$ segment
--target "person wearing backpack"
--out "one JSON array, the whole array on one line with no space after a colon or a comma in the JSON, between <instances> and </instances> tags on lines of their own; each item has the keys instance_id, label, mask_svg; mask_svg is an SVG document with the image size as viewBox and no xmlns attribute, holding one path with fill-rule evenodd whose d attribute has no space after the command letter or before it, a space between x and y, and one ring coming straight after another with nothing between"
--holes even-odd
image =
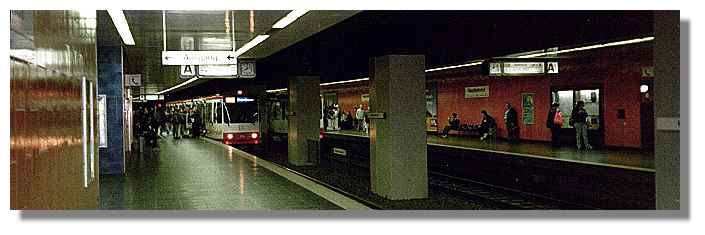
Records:
<instances>
[{"instance_id":1,"label":"person wearing backpack","mask_svg":"<svg viewBox=\"0 0 705 235\"><path fill-rule=\"evenodd\" d=\"M578 150L586 149L590 150L592 148L588 140L588 134L587 119L589 115L585 109L583 101L578 101L575 108L573 109L570 120L571 125L575 128L576 134L576 144Z\"/></svg>"},{"instance_id":2,"label":"person wearing backpack","mask_svg":"<svg viewBox=\"0 0 705 235\"><path fill-rule=\"evenodd\" d=\"M563 124L563 119L559 107L559 103L553 103L547 117L546 124L547 128L550 128L552 136L551 138L552 146L555 147L559 147L560 145L559 141L560 137L560 130Z\"/></svg>"}]
</instances>

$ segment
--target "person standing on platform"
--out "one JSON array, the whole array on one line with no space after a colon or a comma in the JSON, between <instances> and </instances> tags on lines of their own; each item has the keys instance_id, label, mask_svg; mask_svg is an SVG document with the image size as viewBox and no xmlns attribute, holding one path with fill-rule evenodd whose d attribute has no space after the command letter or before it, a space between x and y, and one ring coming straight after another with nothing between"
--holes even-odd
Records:
<instances>
[{"instance_id":1,"label":"person standing on platform","mask_svg":"<svg viewBox=\"0 0 705 235\"><path fill-rule=\"evenodd\" d=\"M575 108L573 110L571 115L570 122L574 126L576 133L576 142L578 150L582 150L584 145L584 149L589 149L587 150L593 149L589 143L588 136L588 129L587 120L589 115L587 111L585 110L583 101L578 101Z\"/></svg>"},{"instance_id":2,"label":"person standing on platform","mask_svg":"<svg viewBox=\"0 0 705 235\"><path fill-rule=\"evenodd\" d=\"M356 129L359 131L362 131L363 127L364 117L365 112L364 111L363 106L361 103L356 111L356 115L357 125Z\"/></svg>"},{"instance_id":3,"label":"person standing on platform","mask_svg":"<svg viewBox=\"0 0 705 235\"><path fill-rule=\"evenodd\" d=\"M173 138L176 139L180 139L182 134L183 126L185 123L185 118L183 114L183 110L179 108L175 109L172 115L173 133Z\"/></svg>"},{"instance_id":4,"label":"person standing on platform","mask_svg":"<svg viewBox=\"0 0 705 235\"><path fill-rule=\"evenodd\" d=\"M332 128L335 132L336 131L340 130L339 124L339 120L340 114L338 109L337 104L333 106L332 111Z\"/></svg>"},{"instance_id":5,"label":"person standing on platform","mask_svg":"<svg viewBox=\"0 0 705 235\"><path fill-rule=\"evenodd\" d=\"M198 139L201 134L202 129L203 125L201 115L199 110L197 109L199 108L194 108L194 112L192 113L193 117L192 130L192 137Z\"/></svg>"},{"instance_id":6,"label":"person standing on platform","mask_svg":"<svg viewBox=\"0 0 705 235\"><path fill-rule=\"evenodd\" d=\"M550 128L552 134L551 141L553 147L560 147L559 139L560 141L560 130L562 127L563 121L561 113L559 107L559 103L553 103L549 112L547 116L546 124L547 128Z\"/></svg>"},{"instance_id":7,"label":"person standing on platform","mask_svg":"<svg viewBox=\"0 0 705 235\"><path fill-rule=\"evenodd\" d=\"M504 119L507 130L508 135L507 137L510 142L514 142L518 140L518 133L519 129L518 124L518 120L517 113L510 103L506 103L505 107L506 109L504 115Z\"/></svg>"}]
</instances>

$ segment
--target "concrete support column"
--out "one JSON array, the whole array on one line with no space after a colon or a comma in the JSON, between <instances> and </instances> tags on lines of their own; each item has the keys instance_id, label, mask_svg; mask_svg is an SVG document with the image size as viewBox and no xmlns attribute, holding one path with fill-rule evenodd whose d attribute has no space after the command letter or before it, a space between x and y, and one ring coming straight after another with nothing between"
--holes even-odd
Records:
<instances>
[{"instance_id":1,"label":"concrete support column","mask_svg":"<svg viewBox=\"0 0 705 235\"><path fill-rule=\"evenodd\" d=\"M97 48L98 62L98 95L106 95L106 120L107 148L101 147L99 151L100 174L120 174L124 173L125 165L124 120L123 108L124 106L123 56L122 46L102 46Z\"/></svg>"},{"instance_id":2,"label":"concrete support column","mask_svg":"<svg viewBox=\"0 0 705 235\"><path fill-rule=\"evenodd\" d=\"M298 76L294 77L290 77L288 90L289 94L288 114L288 162L294 166L315 165L318 163L319 155L321 106L320 99L320 79L316 76Z\"/></svg>"},{"instance_id":3,"label":"concrete support column","mask_svg":"<svg viewBox=\"0 0 705 235\"><path fill-rule=\"evenodd\" d=\"M655 11L654 21L655 25L654 54L654 92L655 96L654 103L654 110L656 118L655 149L656 191L656 209L667 210L680 210L680 178L680 131L673 128L680 117L680 47L680 24L678 11Z\"/></svg>"},{"instance_id":4,"label":"concrete support column","mask_svg":"<svg viewBox=\"0 0 705 235\"><path fill-rule=\"evenodd\" d=\"M374 58L371 64L370 99L370 148L371 188L373 192L383 197L394 200L426 198L428 194L427 149L425 126L425 59L423 55L390 55ZM383 118L373 116L384 113Z\"/></svg>"}]
</instances>

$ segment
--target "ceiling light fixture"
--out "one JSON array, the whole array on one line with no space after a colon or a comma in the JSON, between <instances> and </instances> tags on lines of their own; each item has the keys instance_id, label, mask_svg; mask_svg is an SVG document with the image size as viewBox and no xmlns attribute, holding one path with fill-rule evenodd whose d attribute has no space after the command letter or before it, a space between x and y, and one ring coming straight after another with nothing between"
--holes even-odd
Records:
<instances>
[{"instance_id":1,"label":"ceiling light fixture","mask_svg":"<svg viewBox=\"0 0 705 235\"><path fill-rule=\"evenodd\" d=\"M268 38L269 38L269 35L259 35L244 45L240 48L235 51L235 56L238 57L257 45Z\"/></svg>"},{"instance_id":2,"label":"ceiling light fixture","mask_svg":"<svg viewBox=\"0 0 705 235\"><path fill-rule=\"evenodd\" d=\"M304 15L309 11L307 10L292 10L292 11L273 25L272 24L272 28L279 29L285 28L287 26L295 21L299 18Z\"/></svg>"},{"instance_id":3,"label":"ceiling light fixture","mask_svg":"<svg viewBox=\"0 0 705 235\"><path fill-rule=\"evenodd\" d=\"M196 76L186 81L172 87L156 93L157 94L162 94L178 88L188 84L198 79L199 77Z\"/></svg>"},{"instance_id":4,"label":"ceiling light fixture","mask_svg":"<svg viewBox=\"0 0 705 235\"><path fill-rule=\"evenodd\" d=\"M560 50L555 52L545 52L526 55L518 56L518 58L531 58L548 55L553 54L558 54L579 51L588 50L601 48L614 46L631 44L649 41L653 40L656 37L643 37L645 38L640 38L628 40L614 42L608 43L598 44L587 46L569 49Z\"/></svg>"},{"instance_id":5,"label":"ceiling light fixture","mask_svg":"<svg viewBox=\"0 0 705 235\"><path fill-rule=\"evenodd\" d=\"M108 12L116 28L124 43L124 44L129 45L135 45L135 42L130 31L129 26L127 22L123 11L121 10L108 10Z\"/></svg>"}]
</instances>

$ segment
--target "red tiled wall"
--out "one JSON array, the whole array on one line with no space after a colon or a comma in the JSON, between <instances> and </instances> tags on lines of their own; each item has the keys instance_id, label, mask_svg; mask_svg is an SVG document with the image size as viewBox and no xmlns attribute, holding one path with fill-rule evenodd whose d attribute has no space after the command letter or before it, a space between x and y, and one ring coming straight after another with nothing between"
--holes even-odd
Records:
<instances>
[{"instance_id":1,"label":"red tiled wall","mask_svg":"<svg viewBox=\"0 0 705 235\"><path fill-rule=\"evenodd\" d=\"M525 139L546 141L550 140L550 132L545 126L546 117L550 104L550 95L551 87L565 88L578 87L601 87L603 94L603 112L605 144L609 146L630 147L641 147L640 114L640 81L645 78L641 78L641 66L652 66L652 61L650 47L641 47L635 48L606 49L585 58L561 60L560 74L556 76L496 77L482 76L476 67L463 75L446 76L436 80L438 84L438 115L441 126L446 126L448 116L453 112L458 113L463 123L479 123L481 119L480 110L487 110L498 122L500 136L506 137L507 133L503 118L504 102L510 102L518 112L520 125L520 138ZM534 99L535 103L534 124L522 124L521 92L535 93ZM464 86L490 86L490 98L464 99ZM617 109L625 109L626 117L624 121L617 119Z\"/></svg>"},{"instance_id":2,"label":"red tiled wall","mask_svg":"<svg viewBox=\"0 0 705 235\"><path fill-rule=\"evenodd\" d=\"M353 90L340 90L336 92L338 101L339 108L344 112L350 112L354 116L353 107L362 104L367 111L368 107L368 102L362 102L360 97L364 94L370 94L366 90L358 89Z\"/></svg>"},{"instance_id":3,"label":"red tiled wall","mask_svg":"<svg viewBox=\"0 0 705 235\"><path fill-rule=\"evenodd\" d=\"M478 65L461 71L455 71L451 74L435 73L427 74L427 82L437 82L438 100L438 118L441 131L447 123L447 119L452 112L458 113L463 123L479 123L481 119L480 110L486 110L498 121L500 137L506 137L507 133L503 118L505 102L510 102L518 113L520 125L520 139L550 141L550 130L545 127L546 116L550 105L550 96L551 88L602 88L604 132L605 144L609 146L630 147L641 147L640 114L640 81L647 78L641 77L641 68L645 66L653 66L651 51L651 42L637 45L589 51L560 60L559 74L554 76L492 77L481 75ZM361 103L360 95L367 94L367 84L357 84L355 89L340 87L325 92L337 92L339 105L343 111L351 111L353 106ZM522 120L521 93L534 93L534 124L524 124ZM464 99L464 87L489 85L491 97ZM617 119L617 109L625 109L626 117L624 121ZM363 105L367 107L366 101Z\"/></svg>"}]
</instances>

